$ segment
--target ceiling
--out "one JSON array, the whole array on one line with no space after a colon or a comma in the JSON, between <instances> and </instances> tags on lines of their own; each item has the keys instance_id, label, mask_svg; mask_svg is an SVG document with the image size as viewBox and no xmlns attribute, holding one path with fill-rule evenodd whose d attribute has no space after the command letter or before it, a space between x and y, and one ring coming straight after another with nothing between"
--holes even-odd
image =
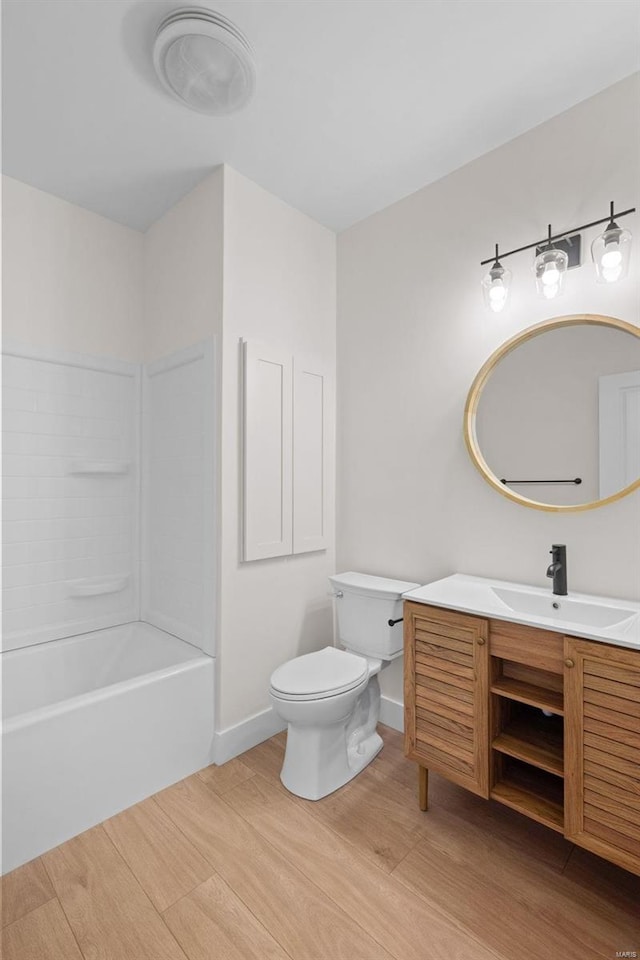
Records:
<instances>
[{"instance_id":1,"label":"ceiling","mask_svg":"<svg viewBox=\"0 0 640 960\"><path fill-rule=\"evenodd\" d=\"M3 166L6 174L142 231L222 161L332 229L343 229L640 69L640 6L633 0L251 0L198 0L233 20L246 33L256 53L259 85L253 102L235 117L213 118L194 113L166 95L152 71L151 48L157 24L169 11L194 3L168 0L3 0Z\"/></svg>"}]
</instances>

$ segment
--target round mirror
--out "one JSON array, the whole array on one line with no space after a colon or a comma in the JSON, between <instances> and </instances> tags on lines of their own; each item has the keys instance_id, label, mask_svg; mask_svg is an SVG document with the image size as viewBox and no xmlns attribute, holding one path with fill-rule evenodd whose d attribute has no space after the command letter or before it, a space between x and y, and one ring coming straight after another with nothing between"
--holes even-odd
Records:
<instances>
[{"instance_id":1,"label":"round mirror","mask_svg":"<svg viewBox=\"0 0 640 960\"><path fill-rule=\"evenodd\" d=\"M585 510L616 500L640 486L640 328L618 319L590 314L556 318L531 327L509 340L493 354L478 373L467 398L464 429L466 443L472 459L486 480L506 497L533 508L555 511Z\"/></svg>"}]
</instances>

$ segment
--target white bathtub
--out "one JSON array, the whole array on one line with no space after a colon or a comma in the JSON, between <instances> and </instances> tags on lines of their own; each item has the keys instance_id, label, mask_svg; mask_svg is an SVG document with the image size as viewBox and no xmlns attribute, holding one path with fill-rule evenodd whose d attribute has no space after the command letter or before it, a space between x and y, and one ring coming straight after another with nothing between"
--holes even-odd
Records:
<instances>
[{"instance_id":1,"label":"white bathtub","mask_svg":"<svg viewBox=\"0 0 640 960\"><path fill-rule=\"evenodd\" d=\"M120 811L212 762L214 727L214 660L194 647L146 623L137 622L2 654L3 723L2 872L7 872Z\"/></svg>"}]
</instances>

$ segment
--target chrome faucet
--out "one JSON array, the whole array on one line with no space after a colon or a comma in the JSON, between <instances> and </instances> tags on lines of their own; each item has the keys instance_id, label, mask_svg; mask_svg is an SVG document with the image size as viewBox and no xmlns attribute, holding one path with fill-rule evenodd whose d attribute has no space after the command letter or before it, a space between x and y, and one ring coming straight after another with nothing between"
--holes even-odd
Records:
<instances>
[{"instance_id":1,"label":"chrome faucet","mask_svg":"<svg viewBox=\"0 0 640 960\"><path fill-rule=\"evenodd\" d=\"M553 544L550 552L552 557L552 562L547 569L546 576L553 579L553 595L567 596L567 572L566 545L562 544Z\"/></svg>"}]
</instances>

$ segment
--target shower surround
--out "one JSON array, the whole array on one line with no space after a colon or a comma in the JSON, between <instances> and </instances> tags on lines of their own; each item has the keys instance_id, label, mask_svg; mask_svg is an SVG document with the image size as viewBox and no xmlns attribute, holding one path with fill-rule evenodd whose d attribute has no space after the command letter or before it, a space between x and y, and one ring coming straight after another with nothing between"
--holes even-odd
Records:
<instances>
[{"instance_id":1,"label":"shower surround","mask_svg":"<svg viewBox=\"0 0 640 960\"><path fill-rule=\"evenodd\" d=\"M214 345L209 340L145 366L103 358L5 344L3 352L3 458L4 464L3 639L4 775L2 872L8 871L79 832L213 761L214 734L215 506L214 436L215 432Z\"/></svg>"}]
</instances>

